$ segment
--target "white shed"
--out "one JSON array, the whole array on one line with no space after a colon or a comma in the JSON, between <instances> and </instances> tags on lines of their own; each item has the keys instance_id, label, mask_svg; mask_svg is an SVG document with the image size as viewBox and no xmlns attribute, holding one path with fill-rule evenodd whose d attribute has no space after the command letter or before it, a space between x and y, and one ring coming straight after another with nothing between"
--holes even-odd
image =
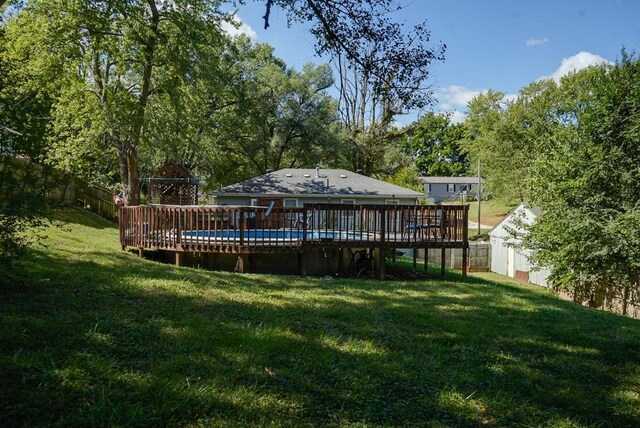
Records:
<instances>
[{"instance_id":1,"label":"white shed","mask_svg":"<svg viewBox=\"0 0 640 428\"><path fill-rule=\"evenodd\" d=\"M514 245L520 244L521 240L512 236L509 230L514 230L522 233L525 231L517 224L521 221L525 224L533 224L541 213L538 208L529 206L527 203L521 203L501 222L489 232L491 247L491 271L500 274L532 283L543 286L548 286L547 279L549 275L549 270L545 268L534 270L534 266L529 259L530 251L528 250L514 248Z\"/></svg>"}]
</instances>

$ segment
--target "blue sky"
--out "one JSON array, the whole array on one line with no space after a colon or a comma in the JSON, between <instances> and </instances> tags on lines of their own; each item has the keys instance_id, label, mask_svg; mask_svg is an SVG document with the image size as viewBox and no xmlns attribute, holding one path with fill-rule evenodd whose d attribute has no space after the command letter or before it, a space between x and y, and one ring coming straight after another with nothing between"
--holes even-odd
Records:
<instances>
[{"instance_id":1,"label":"blue sky","mask_svg":"<svg viewBox=\"0 0 640 428\"><path fill-rule=\"evenodd\" d=\"M403 0L404 10L397 14L397 19L411 25L426 19L434 42L444 42L447 46L445 63L433 63L430 83L439 102L432 110L455 112L454 119L463 120L466 104L474 94L492 88L512 95L534 80L547 76L557 78L571 70L579 69L603 61L615 62L620 56L621 47L640 52L640 0L533 0L529 1L485 0ZM268 43L275 47L275 53L290 65L299 68L306 62L327 62L326 58L318 58L314 53L313 38L301 24L288 29L284 12L273 7L269 30L263 30L264 3L247 0L247 4L238 8L238 16L244 24L241 30L249 34L258 42ZM398 121L406 124L416 116L411 115Z\"/></svg>"}]
</instances>

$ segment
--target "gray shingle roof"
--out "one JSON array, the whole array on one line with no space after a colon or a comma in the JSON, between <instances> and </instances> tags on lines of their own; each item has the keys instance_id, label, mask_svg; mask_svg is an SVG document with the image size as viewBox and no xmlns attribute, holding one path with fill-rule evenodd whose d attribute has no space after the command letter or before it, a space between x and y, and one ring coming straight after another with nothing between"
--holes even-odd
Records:
<instances>
[{"instance_id":1,"label":"gray shingle roof","mask_svg":"<svg viewBox=\"0 0 640 428\"><path fill-rule=\"evenodd\" d=\"M424 184L478 184L478 176L470 177L448 177L430 176L427 177L419 177L419 180Z\"/></svg>"},{"instance_id":2,"label":"gray shingle roof","mask_svg":"<svg viewBox=\"0 0 640 428\"><path fill-rule=\"evenodd\" d=\"M423 193L418 192L343 169L320 169L320 177L316 179L316 169L283 169L224 187L213 193L217 195L268 195L272 196L279 195L336 195L398 197L416 198L423 197Z\"/></svg>"}]
</instances>

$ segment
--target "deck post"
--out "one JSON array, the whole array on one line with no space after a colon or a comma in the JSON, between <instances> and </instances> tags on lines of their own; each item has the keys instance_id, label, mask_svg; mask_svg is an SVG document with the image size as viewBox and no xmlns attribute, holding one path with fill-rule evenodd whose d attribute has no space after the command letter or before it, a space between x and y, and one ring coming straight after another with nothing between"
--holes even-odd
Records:
<instances>
[{"instance_id":1,"label":"deck post","mask_svg":"<svg viewBox=\"0 0 640 428\"><path fill-rule=\"evenodd\" d=\"M182 219L181 210L177 208L176 213L176 230L176 242L175 246L181 248L182 242Z\"/></svg>"},{"instance_id":2,"label":"deck post","mask_svg":"<svg viewBox=\"0 0 640 428\"><path fill-rule=\"evenodd\" d=\"M379 249L378 247L378 255L379 261L378 259L379 271L379 279L384 280L386 275L386 264L385 249L384 247L380 247Z\"/></svg>"},{"instance_id":3,"label":"deck post","mask_svg":"<svg viewBox=\"0 0 640 428\"><path fill-rule=\"evenodd\" d=\"M307 276L306 267L306 260L307 262L306 252L303 250L298 253L298 261L299 275L304 278Z\"/></svg>"},{"instance_id":4,"label":"deck post","mask_svg":"<svg viewBox=\"0 0 640 428\"><path fill-rule=\"evenodd\" d=\"M413 260L413 271L415 274L417 267L417 257L418 249L414 247L412 250Z\"/></svg>"},{"instance_id":5,"label":"deck post","mask_svg":"<svg viewBox=\"0 0 640 428\"><path fill-rule=\"evenodd\" d=\"M424 249L424 272L427 273L428 273L428 263L429 251L428 246L425 246Z\"/></svg>"},{"instance_id":6,"label":"deck post","mask_svg":"<svg viewBox=\"0 0 640 428\"><path fill-rule=\"evenodd\" d=\"M467 277L468 250L469 245L468 240L468 215L469 205L465 205L463 213L463 237L462 260L462 272L463 280L466 281Z\"/></svg>"},{"instance_id":7,"label":"deck post","mask_svg":"<svg viewBox=\"0 0 640 428\"><path fill-rule=\"evenodd\" d=\"M380 240L381 244L378 250L379 252L379 263L378 261L379 269L379 275L380 279L385 279L386 271L385 243L386 239L386 218L387 212L386 207L382 207L380 214Z\"/></svg>"},{"instance_id":8,"label":"deck post","mask_svg":"<svg viewBox=\"0 0 640 428\"><path fill-rule=\"evenodd\" d=\"M441 268L440 275L443 279L445 277L446 261L446 248L442 247L444 248L441 248Z\"/></svg>"},{"instance_id":9,"label":"deck post","mask_svg":"<svg viewBox=\"0 0 640 428\"><path fill-rule=\"evenodd\" d=\"M178 267L182 266L183 262L183 252L179 251L176 251L175 254L175 265Z\"/></svg>"},{"instance_id":10,"label":"deck post","mask_svg":"<svg viewBox=\"0 0 640 428\"><path fill-rule=\"evenodd\" d=\"M246 273L248 266L247 254L243 252L239 252L241 253L238 256L238 267L237 269L238 273Z\"/></svg>"},{"instance_id":11,"label":"deck post","mask_svg":"<svg viewBox=\"0 0 640 428\"><path fill-rule=\"evenodd\" d=\"M144 249L143 247L139 247L138 250L138 254L139 258L144 258Z\"/></svg>"}]
</instances>

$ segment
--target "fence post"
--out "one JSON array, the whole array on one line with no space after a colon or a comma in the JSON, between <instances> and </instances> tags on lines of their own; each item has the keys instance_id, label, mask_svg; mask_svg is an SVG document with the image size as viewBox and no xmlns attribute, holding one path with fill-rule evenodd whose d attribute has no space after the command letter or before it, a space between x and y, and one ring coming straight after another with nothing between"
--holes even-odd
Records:
<instances>
[{"instance_id":1,"label":"fence post","mask_svg":"<svg viewBox=\"0 0 640 428\"><path fill-rule=\"evenodd\" d=\"M469 205L465 205L463 211L463 237L462 260L462 272L463 280L467 280L467 269L468 247L469 246L468 239L468 215Z\"/></svg>"},{"instance_id":2,"label":"fence post","mask_svg":"<svg viewBox=\"0 0 640 428\"><path fill-rule=\"evenodd\" d=\"M307 258L306 254L307 234L308 227L307 223L309 220L314 221L313 219L309 219L308 214L308 209L307 204L304 204L302 210L302 219L300 220L302 223L302 238L301 245L299 249L298 258L298 263L299 275L302 277L306 277L307 273ZM300 226L296 226L297 229Z\"/></svg>"},{"instance_id":3,"label":"fence post","mask_svg":"<svg viewBox=\"0 0 640 428\"><path fill-rule=\"evenodd\" d=\"M384 279L386 272L385 273L386 267L385 249L386 227L386 207L381 205L380 210L380 235L379 258L379 275L380 279Z\"/></svg>"},{"instance_id":4,"label":"fence post","mask_svg":"<svg viewBox=\"0 0 640 428\"><path fill-rule=\"evenodd\" d=\"M177 214L177 220L176 241L176 249L181 249L182 245L182 241L181 237L182 231L182 213L180 208L176 208Z\"/></svg>"},{"instance_id":5,"label":"fence post","mask_svg":"<svg viewBox=\"0 0 640 428\"><path fill-rule=\"evenodd\" d=\"M308 214L308 209L306 204L304 204L302 210L302 218L300 221L302 224L302 246L304 247L306 243L307 239L307 222L309 221Z\"/></svg>"},{"instance_id":6,"label":"fence post","mask_svg":"<svg viewBox=\"0 0 640 428\"><path fill-rule=\"evenodd\" d=\"M122 251L126 251L126 244L125 239L126 241L125 231L126 217L127 219L126 212L123 212L121 216L119 216L119 227L120 241L122 249Z\"/></svg>"},{"instance_id":7,"label":"fence post","mask_svg":"<svg viewBox=\"0 0 640 428\"><path fill-rule=\"evenodd\" d=\"M240 246L242 247L244 244L245 218L245 213L244 208L240 208Z\"/></svg>"}]
</instances>

